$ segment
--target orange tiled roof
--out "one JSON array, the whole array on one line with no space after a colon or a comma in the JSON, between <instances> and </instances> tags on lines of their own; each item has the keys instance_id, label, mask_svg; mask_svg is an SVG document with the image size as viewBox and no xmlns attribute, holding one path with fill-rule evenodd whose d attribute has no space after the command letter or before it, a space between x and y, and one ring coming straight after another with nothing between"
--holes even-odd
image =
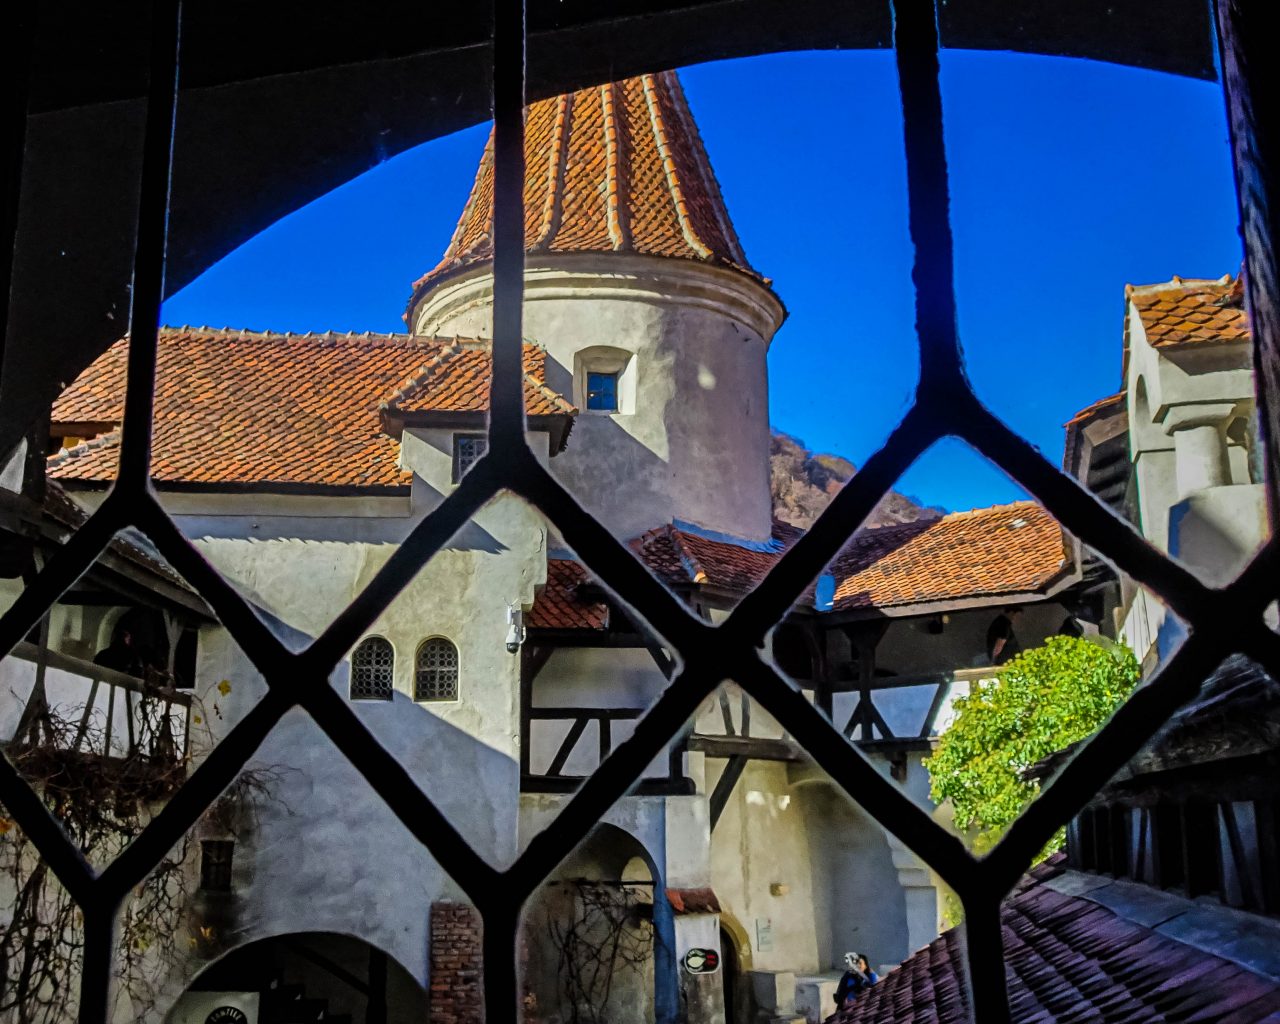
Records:
<instances>
[{"instance_id":1,"label":"orange tiled roof","mask_svg":"<svg viewBox=\"0 0 1280 1024\"><path fill-rule=\"evenodd\" d=\"M992 596L1038 591L1057 579L1068 565L1068 553L1063 530L1044 508L1034 502L1027 501L949 514L936 519L860 531L836 559L830 571L836 578L834 610L905 605L979 596Z\"/></svg>"},{"instance_id":2,"label":"orange tiled roof","mask_svg":"<svg viewBox=\"0 0 1280 1024\"><path fill-rule=\"evenodd\" d=\"M586 569L573 559L548 559L546 584L539 592L526 619L526 626L537 629L579 629L602 630L609 626L609 611L607 603L594 599L584 594L583 587L590 581Z\"/></svg>"},{"instance_id":3,"label":"orange tiled roof","mask_svg":"<svg viewBox=\"0 0 1280 1024\"><path fill-rule=\"evenodd\" d=\"M1252 968L1257 954L1227 957L1198 947L1205 937L1230 928L1244 934L1237 911L1185 901L1154 891L1146 898L1132 883L1113 883L1125 891L1105 897L1106 877L1068 872L1061 853L1033 868L999 906L1012 1024L1044 1024L1055 1020L1097 1024L1191 1024L1195 1022L1270 1024L1280 1018L1280 982L1265 969ZM917 951L877 983L859 992L850 1007L827 1018L826 1024L966 1024L972 1019L964 977L965 951L960 929L954 927ZM1253 948L1265 948L1265 932L1250 938Z\"/></svg>"},{"instance_id":4,"label":"orange tiled roof","mask_svg":"<svg viewBox=\"0 0 1280 1024\"><path fill-rule=\"evenodd\" d=\"M153 477L159 484L250 485L397 488L407 486L409 476L399 468L399 439L387 433L380 416L427 412L483 412L487 406L490 356L487 342L374 334L280 334L186 327L161 329L159 341L154 441ZM117 425L122 417L127 340L120 340L89 367L54 404L53 423ZM55 479L104 484L115 478L119 432L112 430L51 457L48 474ZM544 385L544 352L525 346L525 398L530 414L571 417L576 410Z\"/></svg>"},{"instance_id":5,"label":"orange tiled roof","mask_svg":"<svg viewBox=\"0 0 1280 1024\"><path fill-rule=\"evenodd\" d=\"M1106 415L1123 407L1126 392L1120 392L1115 394L1099 399L1075 414L1064 426L1069 429L1075 426L1082 425L1101 415Z\"/></svg>"},{"instance_id":6,"label":"orange tiled roof","mask_svg":"<svg viewBox=\"0 0 1280 1024\"><path fill-rule=\"evenodd\" d=\"M1126 287L1126 298L1133 303L1139 314L1149 343L1156 348L1169 348L1195 344L1219 344L1250 340L1250 329L1243 302L1242 278L1225 275L1217 280L1187 280L1177 277L1167 284Z\"/></svg>"},{"instance_id":7,"label":"orange tiled roof","mask_svg":"<svg viewBox=\"0 0 1280 1024\"><path fill-rule=\"evenodd\" d=\"M886 607L1039 591L1057 579L1067 566L1068 552L1064 534L1055 520L1037 502L1025 502L949 514L935 519L863 529L856 534L828 568L836 585L832 611ZM775 522L773 543L762 550L668 525L649 531L631 544L654 573L672 586L705 585L741 594L755 587L803 531Z\"/></svg>"},{"instance_id":8,"label":"orange tiled roof","mask_svg":"<svg viewBox=\"0 0 1280 1024\"><path fill-rule=\"evenodd\" d=\"M949 514L936 519L864 529L855 536L827 570L836 579L832 611L880 608L1039 592L1058 579L1069 565L1066 538L1055 520L1037 502L1025 502ZM653 573L673 588L706 587L740 595L756 587L803 530L775 521L772 543L750 546L669 524L651 530L630 542L632 547ZM536 628L603 629L608 626L607 605L579 597L578 588L589 579L588 571L576 561L552 559L548 564L548 579L531 612L528 625ZM811 585L800 601L812 606L816 593Z\"/></svg>"},{"instance_id":9,"label":"orange tiled roof","mask_svg":"<svg viewBox=\"0 0 1280 1024\"><path fill-rule=\"evenodd\" d=\"M752 590L775 565L781 552L802 532L785 524L774 523L787 529L786 540L776 536L773 544L763 548L750 547L724 539L715 539L670 523L649 531L631 542L631 546L656 575L672 586L678 587L692 584L741 593Z\"/></svg>"},{"instance_id":10,"label":"orange tiled roof","mask_svg":"<svg viewBox=\"0 0 1280 1024\"><path fill-rule=\"evenodd\" d=\"M594 87L531 104L526 116L524 201L526 251L551 253L620 251L708 262L752 273L731 221L675 71L667 71ZM441 262L413 285L409 309L436 283L450 274L492 259L494 159L491 135L465 208Z\"/></svg>"}]
</instances>

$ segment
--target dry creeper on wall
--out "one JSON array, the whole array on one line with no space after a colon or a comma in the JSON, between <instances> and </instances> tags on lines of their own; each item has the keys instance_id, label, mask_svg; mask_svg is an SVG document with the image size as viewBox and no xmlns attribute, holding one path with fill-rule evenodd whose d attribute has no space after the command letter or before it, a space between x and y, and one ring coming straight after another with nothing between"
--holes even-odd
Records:
<instances>
[{"instance_id":1,"label":"dry creeper on wall","mask_svg":"<svg viewBox=\"0 0 1280 1024\"><path fill-rule=\"evenodd\" d=\"M154 810L184 782L189 767L174 742L167 713L147 714L147 701L139 705L137 752L126 757L107 757L89 751L106 749L102 721L89 725L87 749L73 750L83 708L68 717L61 708L43 706L29 730L9 744L5 752L89 862L101 870L146 827ZM0 1019L13 1024L61 1024L76 1017L80 958L84 943L82 913L39 856L27 836L0 808ZM181 841L128 898L120 916L117 938L116 995L139 1020L155 1006L167 978L216 939L209 927L192 918L191 897L196 884L195 829ZM268 795L279 768L246 769L210 811L212 827L229 832L249 802ZM203 722L205 716L192 715L193 723Z\"/></svg>"},{"instance_id":2,"label":"dry creeper on wall","mask_svg":"<svg viewBox=\"0 0 1280 1024\"><path fill-rule=\"evenodd\" d=\"M636 885L580 879L550 883L565 890L565 899L553 901L547 912L547 931L557 955L565 1024L606 1024L611 993L616 976L622 971L640 971L652 956L654 940L651 904L641 899Z\"/></svg>"}]
</instances>

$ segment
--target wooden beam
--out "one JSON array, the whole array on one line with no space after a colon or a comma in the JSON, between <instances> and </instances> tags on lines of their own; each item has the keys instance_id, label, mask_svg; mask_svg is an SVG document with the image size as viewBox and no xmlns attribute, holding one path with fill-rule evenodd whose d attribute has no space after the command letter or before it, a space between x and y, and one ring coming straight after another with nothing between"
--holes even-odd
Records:
<instances>
[{"instance_id":1,"label":"wooden beam","mask_svg":"<svg viewBox=\"0 0 1280 1024\"><path fill-rule=\"evenodd\" d=\"M528 709L530 718L534 720L561 720L592 719L599 720L608 719L613 721L638 719L644 713L644 709L638 708L554 706L556 707L533 707Z\"/></svg>"},{"instance_id":2,"label":"wooden beam","mask_svg":"<svg viewBox=\"0 0 1280 1024\"><path fill-rule=\"evenodd\" d=\"M875 705L873 701L868 701L867 720L863 738L867 740L873 739L872 732L872 727L879 730L883 739L894 739L895 735Z\"/></svg>"},{"instance_id":3,"label":"wooden beam","mask_svg":"<svg viewBox=\"0 0 1280 1024\"><path fill-rule=\"evenodd\" d=\"M946 698L951 682L939 682L926 714L919 737L926 738L932 735L937 717Z\"/></svg>"},{"instance_id":4,"label":"wooden beam","mask_svg":"<svg viewBox=\"0 0 1280 1024\"><path fill-rule=\"evenodd\" d=\"M559 776L573 749L584 733L590 719L584 716L576 719L548 768L546 774L553 776Z\"/></svg>"},{"instance_id":5,"label":"wooden beam","mask_svg":"<svg viewBox=\"0 0 1280 1024\"><path fill-rule=\"evenodd\" d=\"M730 704L727 692L722 685L718 690L717 696L726 736L735 736L737 733L733 722Z\"/></svg>"},{"instance_id":6,"label":"wooden beam","mask_svg":"<svg viewBox=\"0 0 1280 1024\"><path fill-rule=\"evenodd\" d=\"M775 739L713 736L695 733L689 739L688 750L703 753L710 757L727 758L743 756L758 760L781 761L798 761L802 759L799 749L789 740Z\"/></svg>"},{"instance_id":7,"label":"wooden beam","mask_svg":"<svg viewBox=\"0 0 1280 1024\"><path fill-rule=\"evenodd\" d=\"M741 755L735 755L729 759L717 782L709 800L710 818L710 828L713 832L736 785L747 765L749 758Z\"/></svg>"}]
</instances>

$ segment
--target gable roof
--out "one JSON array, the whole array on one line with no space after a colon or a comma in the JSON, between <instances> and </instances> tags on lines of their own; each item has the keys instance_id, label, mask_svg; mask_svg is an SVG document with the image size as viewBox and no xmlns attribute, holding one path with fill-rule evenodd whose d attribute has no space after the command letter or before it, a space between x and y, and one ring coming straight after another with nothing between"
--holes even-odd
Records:
<instances>
[{"instance_id":1,"label":"gable roof","mask_svg":"<svg viewBox=\"0 0 1280 1024\"><path fill-rule=\"evenodd\" d=\"M754 274L746 260L675 71L665 71L593 87L532 104L527 110L525 134L525 249L531 253L625 252L700 261ZM470 196L440 264L414 283L409 310L440 280L493 258L494 149L491 133Z\"/></svg>"},{"instance_id":2,"label":"gable roof","mask_svg":"<svg viewBox=\"0 0 1280 1024\"><path fill-rule=\"evenodd\" d=\"M1058 855L1031 871L1000 908L1013 1024L1087 1022L1094 1024L1189 1024L1194 1021L1245 1024L1275 1021L1280 1013L1280 980L1254 971L1197 944L1196 924L1188 919L1186 928L1177 927L1176 918L1213 913L1238 924L1244 915L1210 909L1160 893L1151 894L1165 901L1162 911L1145 919L1155 924L1142 923L1123 913L1123 900L1108 900L1104 888L1111 884L1126 891L1134 887L1064 871L1065 857ZM963 980L963 938L953 928L917 952L873 986L860 992L853 1006L830 1017L828 1024L970 1024ZM1074 895L1096 880L1092 891ZM1084 886L1071 883L1088 878Z\"/></svg>"},{"instance_id":3,"label":"gable roof","mask_svg":"<svg viewBox=\"0 0 1280 1024\"><path fill-rule=\"evenodd\" d=\"M159 335L152 476L159 485L406 489L411 476L400 468L397 424L410 414L441 413L483 414L487 410L491 355L488 342L378 334L286 334L186 327L162 329ZM55 402L52 417L55 428L75 435L85 424L106 429L119 424L123 413L127 339L120 340L89 367ZM120 436L118 430L107 429L96 437L55 454L49 461L49 476L62 480L103 486L115 478ZM524 358L526 403L529 415L558 418L561 448L576 409L545 386L545 352L526 344Z\"/></svg>"},{"instance_id":4,"label":"gable roof","mask_svg":"<svg viewBox=\"0 0 1280 1024\"><path fill-rule=\"evenodd\" d=\"M1070 561L1065 535L1057 522L1042 506L1030 500L945 515L938 518L859 531L835 560L830 570L836 581L833 610L880 608L985 596L997 596L1039 591L1055 581L1067 570Z\"/></svg>"},{"instance_id":5,"label":"gable roof","mask_svg":"<svg viewBox=\"0 0 1280 1024\"><path fill-rule=\"evenodd\" d=\"M1066 535L1046 510L1033 501L949 514L929 520L860 529L827 569L836 586L831 612L902 608L976 598L994 598L1045 592L1072 568ZM724 595L741 596L756 587L804 531L775 520L772 540L763 543L745 542L700 530L687 524L665 524L631 540L631 548L659 579L675 590L704 589ZM549 608L561 606L566 598L554 594L566 579L549 569L547 585L539 599ZM811 585L799 601L813 607L815 588ZM560 628L584 628L565 618Z\"/></svg>"},{"instance_id":6,"label":"gable roof","mask_svg":"<svg viewBox=\"0 0 1280 1024\"><path fill-rule=\"evenodd\" d=\"M1244 302L1242 278L1225 275L1217 280L1173 278L1170 282L1143 286L1127 285L1125 294L1139 314L1148 342L1155 348L1173 348L1191 345L1224 344L1250 340L1250 328ZM1126 316L1125 349L1128 349L1128 320Z\"/></svg>"},{"instance_id":7,"label":"gable roof","mask_svg":"<svg viewBox=\"0 0 1280 1024\"><path fill-rule=\"evenodd\" d=\"M571 559L549 558L547 565L547 578L545 586L540 589L526 618L528 628L559 630L572 629L605 630L609 624L609 605L589 592L590 577L583 565Z\"/></svg>"}]
</instances>

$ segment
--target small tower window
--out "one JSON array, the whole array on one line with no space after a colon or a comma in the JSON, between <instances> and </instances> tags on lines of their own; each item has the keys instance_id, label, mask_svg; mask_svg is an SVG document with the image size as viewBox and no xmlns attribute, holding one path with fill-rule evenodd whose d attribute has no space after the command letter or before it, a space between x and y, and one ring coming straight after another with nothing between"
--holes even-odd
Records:
<instances>
[{"instance_id":1,"label":"small tower window","mask_svg":"<svg viewBox=\"0 0 1280 1024\"><path fill-rule=\"evenodd\" d=\"M447 701L456 700L458 696L459 666L458 650L452 642L442 637L433 637L423 642L417 651L416 662L414 700L419 701Z\"/></svg>"},{"instance_id":2,"label":"small tower window","mask_svg":"<svg viewBox=\"0 0 1280 1024\"><path fill-rule=\"evenodd\" d=\"M204 840L201 844L200 888L205 891L216 892L230 892L232 885L232 866L234 842L230 840Z\"/></svg>"},{"instance_id":3,"label":"small tower window","mask_svg":"<svg viewBox=\"0 0 1280 1024\"><path fill-rule=\"evenodd\" d=\"M453 441L453 483L459 482L465 474L487 452L487 437L483 434L455 434Z\"/></svg>"},{"instance_id":4,"label":"small tower window","mask_svg":"<svg viewBox=\"0 0 1280 1024\"><path fill-rule=\"evenodd\" d=\"M370 637L359 643L352 656L350 695L352 700L390 700L393 692L394 652L391 643L381 637Z\"/></svg>"},{"instance_id":5,"label":"small tower window","mask_svg":"<svg viewBox=\"0 0 1280 1024\"><path fill-rule=\"evenodd\" d=\"M618 411L618 373L590 371L587 375L587 410L614 412Z\"/></svg>"}]
</instances>

